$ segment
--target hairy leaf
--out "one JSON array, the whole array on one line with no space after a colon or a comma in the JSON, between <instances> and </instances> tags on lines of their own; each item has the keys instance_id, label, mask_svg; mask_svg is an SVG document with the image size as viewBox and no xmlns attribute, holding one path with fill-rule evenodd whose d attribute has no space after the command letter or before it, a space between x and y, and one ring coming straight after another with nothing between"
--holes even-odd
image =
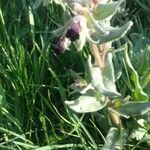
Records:
<instances>
[{"instance_id":1,"label":"hairy leaf","mask_svg":"<svg viewBox=\"0 0 150 150\"><path fill-rule=\"evenodd\" d=\"M116 109L115 110L119 112L122 116L126 116L126 118L129 118L131 116L143 115L147 114L150 110L150 102L145 102L141 101L139 102L135 102L131 101L133 102L128 102L122 105L120 108Z\"/></svg>"},{"instance_id":2,"label":"hairy leaf","mask_svg":"<svg viewBox=\"0 0 150 150\"><path fill-rule=\"evenodd\" d=\"M70 108L76 112L80 113L84 113L97 111L103 108L103 106L104 108L107 102L102 95L102 97L99 97L95 98L97 97L88 96L84 95L86 96L80 96L77 100L69 101L65 101L66 105L68 105Z\"/></svg>"},{"instance_id":3,"label":"hairy leaf","mask_svg":"<svg viewBox=\"0 0 150 150\"><path fill-rule=\"evenodd\" d=\"M120 94L116 91L116 87L114 81L114 77L113 66L112 62L108 62L111 61L111 55L110 57L111 53L110 55L109 53L108 58L107 66L102 69L104 70L102 70L98 67L97 66L93 66L91 63L91 59L89 56L88 65L89 63L89 68L91 76L93 86L101 93L106 96L113 98L114 97L120 96Z\"/></svg>"},{"instance_id":4,"label":"hairy leaf","mask_svg":"<svg viewBox=\"0 0 150 150\"><path fill-rule=\"evenodd\" d=\"M124 0L121 0L117 2L110 2L105 4L99 3L95 9L93 13L94 18L97 20L102 20L106 18L115 14L118 9L120 5Z\"/></svg>"},{"instance_id":5,"label":"hairy leaf","mask_svg":"<svg viewBox=\"0 0 150 150\"><path fill-rule=\"evenodd\" d=\"M106 42L114 41L123 37L131 27L133 25L132 21L127 22L124 26L123 24L123 26L118 28L113 28L112 30L112 28L109 30L107 31L110 33L103 35L95 35L97 34L93 35L93 38L99 41L99 44L108 43Z\"/></svg>"},{"instance_id":6,"label":"hairy leaf","mask_svg":"<svg viewBox=\"0 0 150 150\"><path fill-rule=\"evenodd\" d=\"M133 81L135 89L134 87L134 93L133 93L135 100L140 101L142 100L147 101L149 99L148 95L144 92L139 82L139 77L136 70L134 69L131 62L127 52L127 50L126 48L124 52L125 56L125 59L126 63L128 66L129 71L130 75L130 79Z\"/></svg>"},{"instance_id":7,"label":"hairy leaf","mask_svg":"<svg viewBox=\"0 0 150 150\"><path fill-rule=\"evenodd\" d=\"M123 129L119 129L121 130L121 132L116 128L112 127L108 132L106 139L107 143L105 143L105 144L102 148L102 150L107 150L111 149L114 150L118 150L122 149L126 139L125 140L126 136L126 135ZM120 134L121 133L123 134Z\"/></svg>"}]
</instances>

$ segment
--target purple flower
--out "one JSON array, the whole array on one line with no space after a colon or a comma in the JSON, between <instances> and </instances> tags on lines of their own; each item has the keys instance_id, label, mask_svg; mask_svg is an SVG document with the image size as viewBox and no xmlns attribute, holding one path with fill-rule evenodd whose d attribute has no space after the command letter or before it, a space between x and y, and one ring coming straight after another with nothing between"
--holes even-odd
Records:
<instances>
[{"instance_id":1,"label":"purple flower","mask_svg":"<svg viewBox=\"0 0 150 150\"><path fill-rule=\"evenodd\" d=\"M68 21L63 27L57 30L53 31L54 35L61 38L59 42L57 44L55 48L56 52L63 53L68 46L69 46L71 42L77 41L77 45L79 50L81 50L83 47L86 41L86 40L89 36L89 30L87 26L87 21L86 17L85 17L81 15L76 15L78 16L75 16Z\"/></svg>"},{"instance_id":2,"label":"purple flower","mask_svg":"<svg viewBox=\"0 0 150 150\"><path fill-rule=\"evenodd\" d=\"M70 44L70 40L68 38L64 37L62 38L61 38L58 42L55 47L55 50L56 54L64 53L67 48L68 48Z\"/></svg>"},{"instance_id":3,"label":"purple flower","mask_svg":"<svg viewBox=\"0 0 150 150\"><path fill-rule=\"evenodd\" d=\"M79 40L81 28L80 26L80 22L73 22L71 26L68 30L66 34L67 39L68 38L70 38L71 41L76 41L78 38Z\"/></svg>"}]
</instances>

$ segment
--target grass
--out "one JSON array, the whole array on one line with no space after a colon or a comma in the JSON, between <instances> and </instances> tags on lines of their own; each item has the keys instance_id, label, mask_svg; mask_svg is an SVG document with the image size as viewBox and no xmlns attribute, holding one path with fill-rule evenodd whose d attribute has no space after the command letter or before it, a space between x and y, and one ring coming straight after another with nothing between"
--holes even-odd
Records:
<instances>
[{"instance_id":1,"label":"grass","mask_svg":"<svg viewBox=\"0 0 150 150\"><path fill-rule=\"evenodd\" d=\"M68 86L73 80L70 74L70 69L74 70L82 75L84 74L84 64L88 51L88 46L85 47L83 52L78 53L73 44L71 47L71 51L68 51L62 55L58 56L53 52L53 49L57 39L53 36L51 32L63 24L63 11L60 6L55 5L54 3L46 7L41 6L34 10L32 7L33 2L29 0L15 0L4 1L0 0L0 95L4 96L0 100L0 149L12 150L33 149L40 150L63 149L87 149L97 149L105 143L107 132L109 127L103 126L106 130L103 130L101 117L97 117L101 114L98 112L91 114L75 114L64 105L64 100L69 99L69 90ZM142 49L146 47L144 44L148 45L150 40L148 32L150 20L148 13L143 7L133 0L128 2L128 6L130 15L128 17L133 20L135 24L131 32L135 32L144 37L145 39L143 44L142 42ZM148 63L143 72L143 68L137 70L140 75L140 82L143 86L145 91L149 94L149 63ZM130 78L125 73L118 82L118 88L121 88L124 84L127 93L131 93L130 86L128 80L132 82ZM138 69L139 59L143 55L136 55L136 49L133 50L132 61L137 63L133 63L135 68ZM135 141L131 141L130 145L126 145L128 149L135 149L135 144L137 149L140 149L143 145ZM131 42L140 49L136 42L130 38ZM144 149L149 148L147 144Z\"/></svg>"}]
</instances>

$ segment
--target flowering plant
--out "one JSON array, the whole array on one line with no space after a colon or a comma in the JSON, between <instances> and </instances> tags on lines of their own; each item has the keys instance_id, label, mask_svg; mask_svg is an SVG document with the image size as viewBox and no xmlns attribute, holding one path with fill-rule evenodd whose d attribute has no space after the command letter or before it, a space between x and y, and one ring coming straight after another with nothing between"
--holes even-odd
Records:
<instances>
[{"instance_id":1,"label":"flowering plant","mask_svg":"<svg viewBox=\"0 0 150 150\"><path fill-rule=\"evenodd\" d=\"M132 21L126 21L123 26L119 27L120 26L114 27L112 25L112 20L118 12L123 12L124 10L126 1L124 0L112 1L114 0L64 0L60 1L54 1L58 4L62 5L67 13L67 18L69 18L64 25L64 26L52 32L55 36L59 37L59 41L57 43L55 47L55 51L57 54L64 53L69 47L71 43L75 43L75 45L78 51L82 51L87 41L90 47L90 53L87 60L86 65L86 72L88 75L86 79L84 79L76 73L71 70L71 75L75 78L75 82L69 86L73 91L69 94L71 95L78 92L81 95L76 99L70 101L66 100L65 103L69 108L78 113L86 113L106 109L112 121L118 128L122 129L123 125L122 124L121 117L128 119L129 117L142 116L148 113L150 109L150 102L147 102L148 96L142 89L140 85L137 73L131 63L127 51L127 46L126 44L118 51L123 50L124 52L124 59L126 64L130 71L131 77L135 88L132 90L134 97L135 101L129 101L130 97L125 97L117 90L115 82L119 77L116 73L113 62L113 54L119 50L113 49L112 42L121 39L129 30L133 24ZM112 140L111 146L106 144L103 149L116 148L117 142L119 141L119 132L116 128L110 128L110 132L108 132L108 138L118 137L114 140L116 143L113 143L113 139ZM91 60L93 56L94 60L94 64Z\"/></svg>"},{"instance_id":2,"label":"flowering plant","mask_svg":"<svg viewBox=\"0 0 150 150\"><path fill-rule=\"evenodd\" d=\"M61 28L53 32L55 36L60 36L63 38L66 36L68 38L72 41L78 40L78 50L82 50L85 43L87 41L92 44L100 45L105 43L114 41L124 36L127 31L129 30L132 25L132 24L131 20L121 27L113 27L109 24L112 18L120 8L121 6L124 2L124 0L120 0L116 2L105 0L99 1L94 0L94 1L89 0L79 1L81 0L76 1L72 0L66 0L66 3L69 9L70 11L71 9L72 17L70 14L70 20Z\"/></svg>"},{"instance_id":3,"label":"flowering plant","mask_svg":"<svg viewBox=\"0 0 150 150\"><path fill-rule=\"evenodd\" d=\"M138 107L136 105L143 107L140 112L139 110L133 115L144 113L142 112L143 108L145 114L149 109L150 102L145 103L141 102L137 103L129 102L125 100L121 100L122 98L121 94L117 91L115 83L118 77L115 74L114 66L112 60L114 51L116 52L112 46L112 42L117 40L123 37L131 27L133 23L131 21L127 21L123 26L119 27L111 27L111 21L118 11L124 11L125 4L125 0L120 0L116 1L108 0L65 0L63 4L67 7L68 13L70 13L70 19L66 22L64 26L53 32L55 36L61 37L55 48L56 53L64 53L66 49L68 49L70 44L74 41L78 51L82 50L86 42L89 42L91 52L95 59L94 65L91 61L91 55L88 56L87 64L86 70L89 75L89 79L84 79L78 76L75 72L70 71L74 78L76 78L75 83L71 84L70 87L73 91L72 93L78 92L82 95L75 100L69 101L65 101L65 104L69 106L73 110L79 113L93 112L107 107L112 117L112 119L117 126L120 126L121 121L119 116L130 117L129 112ZM127 54L127 46L124 45L125 57L126 62L130 68L133 68ZM137 93L143 100L147 100L148 96L142 91L141 87ZM129 113L121 110L125 109L132 104L131 110L128 109ZM137 82L139 82L137 78Z\"/></svg>"},{"instance_id":4,"label":"flowering plant","mask_svg":"<svg viewBox=\"0 0 150 150\"><path fill-rule=\"evenodd\" d=\"M62 53L70 46L71 42L75 42L78 50L82 50L87 41L90 45L91 51L95 59L95 64L92 64L90 55L88 56L87 67L88 72L90 77L90 82L84 79L77 79L78 82L71 84L70 88L73 88L74 92L78 91L81 95L77 100L71 101L67 101L65 102L69 107L75 111L80 113L91 112L99 110L106 106L109 102L109 101L121 96L119 92L116 90L115 81L114 69L112 61L112 53L110 53L112 46L112 42L124 36L127 31L129 30L133 23L130 21L126 23L121 27L114 27L110 26L112 17L120 10L123 9L122 6L126 2L123 0L115 1L101 0L103 1L95 0L86 0L82 1L66 0L65 3L67 7L71 13L70 18L63 27L53 32L55 36L61 37L55 48L56 53ZM82 85L83 80L87 84Z\"/></svg>"}]
</instances>

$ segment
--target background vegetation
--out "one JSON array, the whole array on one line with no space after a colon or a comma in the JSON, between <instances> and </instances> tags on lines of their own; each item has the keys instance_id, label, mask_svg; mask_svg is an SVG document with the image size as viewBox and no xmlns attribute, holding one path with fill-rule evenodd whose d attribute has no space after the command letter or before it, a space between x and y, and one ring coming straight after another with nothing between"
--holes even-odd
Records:
<instances>
[{"instance_id":1,"label":"background vegetation","mask_svg":"<svg viewBox=\"0 0 150 150\"><path fill-rule=\"evenodd\" d=\"M52 34L51 32L63 24L63 9L54 3L48 5L48 7L41 5L36 9L32 8L34 1L26 0L0 0L0 149L16 150L29 149L43 150L58 149L97 149L103 145L106 139L107 132L109 128L102 119L101 112L97 112L92 114L77 114L68 109L64 104L64 100L69 99L70 90L67 86L74 80L70 74L70 68L84 77L84 64L88 51L88 45L84 47L84 50L80 53L76 50L74 45L71 45L70 51L65 52L63 55L56 55L53 50L57 40ZM127 0L127 6L126 13L118 15L113 22L116 24L123 24L125 20L131 20L135 23L128 34L123 40L128 41L130 47L129 52L130 57L134 70L137 74L141 86L144 92L149 96L150 90L150 15L150 4L149 0L145 0L141 1L137 0ZM120 63L119 67L122 67L123 72L120 78L117 82L118 91L127 95L134 99L136 98L142 100L140 95L134 95L132 91L137 87L134 82L134 81L129 75L130 70L127 67L124 61L122 52L119 57ZM129 140L125 149L141 149L145 150L150 148L150 128L149 123L145 126L148 138L143 140L143 138L139 140L135 139ZM130 125L137 124L137 120L132 117ZM122 41L119 41L114 44L117 48Z\"/></svg>"}]
</instances>

